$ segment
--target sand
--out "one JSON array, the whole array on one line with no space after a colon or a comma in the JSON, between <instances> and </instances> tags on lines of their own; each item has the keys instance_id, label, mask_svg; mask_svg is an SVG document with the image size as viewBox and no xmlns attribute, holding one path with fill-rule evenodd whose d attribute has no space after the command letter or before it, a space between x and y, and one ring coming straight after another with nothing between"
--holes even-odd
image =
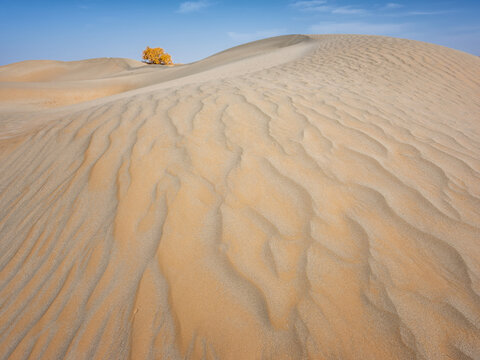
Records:
<instances>
[{"instance_id":1,"label":"sand","mask_svg":"<svg viewBox=\"0 0 480 360\"><path fill-rule=\"evenodd\" d=\"M95 59L75 62L29 61L0 67L0 359L480 359L480 58L437 45L395 38L353 35L297 36L271 38L234 48L193 64L172 67L150 66L128 59Z\"/></svg>"}]
</instances>

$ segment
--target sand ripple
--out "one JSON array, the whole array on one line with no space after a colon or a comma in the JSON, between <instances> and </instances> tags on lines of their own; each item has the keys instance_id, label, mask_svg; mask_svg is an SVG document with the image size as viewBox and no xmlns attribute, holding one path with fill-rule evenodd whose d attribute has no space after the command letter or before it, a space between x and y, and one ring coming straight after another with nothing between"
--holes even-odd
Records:
<instances>
[{"instance_id":1,"label":"sand ripple","mask_svg":"<svg viewBox=\"0 0 480 360\"><path fill-rule=\"evenodd\" d=\"M179 358L232 359L479 359L480 352L480 60L474 56L430 44L390 38L336 35L276 40L275 49L242 47L229 58L222 54L221 70L215 74L214 59L197 73L184 70L178 80L167 78L161 84L84 104L35 113L6 113L1 115L0 166L0 359L175 359ZM288 59L269 64L279 51Z\"/></svg>"}]
</instances>

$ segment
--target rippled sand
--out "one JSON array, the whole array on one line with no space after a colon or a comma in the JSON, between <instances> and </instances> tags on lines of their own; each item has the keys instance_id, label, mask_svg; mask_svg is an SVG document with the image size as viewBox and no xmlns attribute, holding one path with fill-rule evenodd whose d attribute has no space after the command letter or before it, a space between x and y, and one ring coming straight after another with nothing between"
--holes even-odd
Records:
<instances>
[{"instance_id":1,"label":"rippled sand","mask_svg":"<svg viewBox=\"0 0 480 360\"><path fill-rule=\"evenodd\" d=\"M193 64L170 67L148 66L126 59L98 59L72 63L28 62L0 67L0 342L0 359L413 359L480 359L480 57L426 43L383 37L344 35L278 37L240 46Z\"/></svg>"}]
</instances>

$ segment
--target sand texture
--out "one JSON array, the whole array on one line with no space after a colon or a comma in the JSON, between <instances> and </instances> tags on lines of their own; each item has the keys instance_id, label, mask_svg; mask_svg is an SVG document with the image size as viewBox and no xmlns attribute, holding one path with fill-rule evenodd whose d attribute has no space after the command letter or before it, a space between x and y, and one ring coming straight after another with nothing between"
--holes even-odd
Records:
<instances>
[{"instance_id":1,"label":"sand texture","mask_svg":"<svg viewBox=\"0 0 480 360\"><path fill-rule=\"evenodd\" d=\"M96 59L76 62L32 61L0 67L0 359L480 359L480 58L436 45L394 38L353 35L298 36L268 39L234 48L196 63L171 67L149 66L128 59Z\"/></svg>"}]
</instances>

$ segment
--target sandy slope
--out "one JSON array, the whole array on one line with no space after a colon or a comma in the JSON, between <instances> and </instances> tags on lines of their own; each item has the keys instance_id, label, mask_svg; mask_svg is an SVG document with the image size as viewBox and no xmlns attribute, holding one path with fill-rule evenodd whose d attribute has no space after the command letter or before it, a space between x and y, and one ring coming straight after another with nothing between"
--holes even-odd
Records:
<instances>
[{"instance_id":1,"label":"sandy slope","mask_svg":"<svg viewBox=\"0 0 480 360\"><path fill-rule=\"evenodd\" d=\"M480 58L431 44L381 37L339 35L282 37L240 46L193 64L171 68L147 67L132 61L104 59L68 64L53 62L15 64L0 68L0 139L0 359L177 359L181 358L232 359L480 359ZM27 112L40 107L76 103L75 90L91 98L119 92L122 87L135 90L74 105Z\"/></svg>"},{"instance_id":2,"label":"sandy slope","mask_svg":"<svg viewBox=\"0 0 480 360\"><path fill-rule=\"evenodd\" d=\"M49 61L25 61L0 67L0 111L32 110L70 105L156 84L174 81L176 86L188 82L209 80L223 76L229 76L251 72L276 65L297 58L303 49L308 47L309 38L301 35L287 37L279 37L236 47L189 65L163 66L150 66L135 60L116 58L103 58L71 62Z\"/></svg>"}]
</instances>

